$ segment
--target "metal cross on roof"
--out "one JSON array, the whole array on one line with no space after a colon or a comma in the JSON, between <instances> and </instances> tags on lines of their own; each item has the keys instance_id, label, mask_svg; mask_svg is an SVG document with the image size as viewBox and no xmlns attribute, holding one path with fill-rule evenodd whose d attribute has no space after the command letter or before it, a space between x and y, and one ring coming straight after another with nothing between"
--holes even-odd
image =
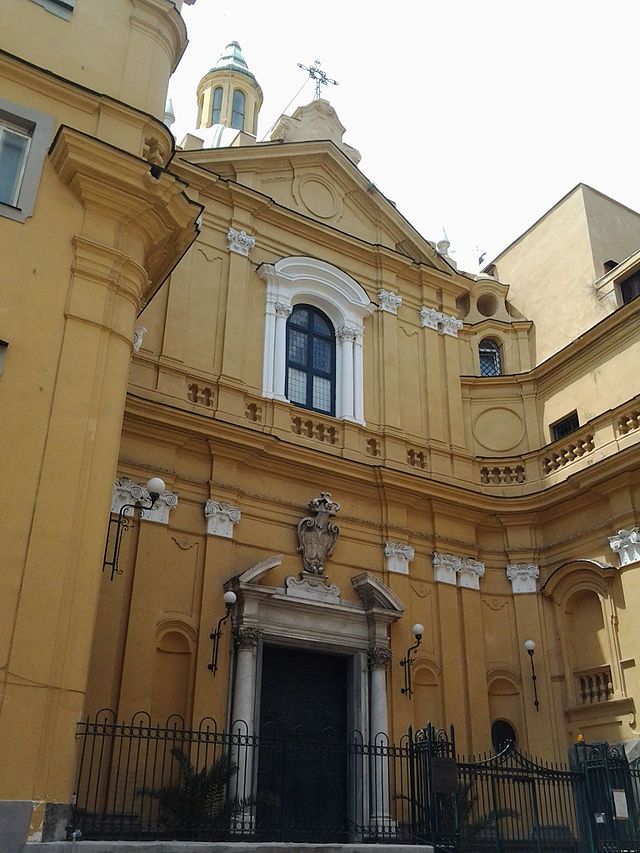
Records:
<instances>
[{"instance_id":1,"label":"metal cross on roof","mask_svg":"<svg viewBox=\"0 0 640 853\"><path fill-rule=\"evenodd\" d=\"M309 78L315 81L315 99L320 99L321 86L331 84L338 85L337 81L327 77L327 75L324 71L320 69L320 60L316 59L312 65L308 67L298 62L298 67L308 72Z\"/></svg>"}]
</instances>

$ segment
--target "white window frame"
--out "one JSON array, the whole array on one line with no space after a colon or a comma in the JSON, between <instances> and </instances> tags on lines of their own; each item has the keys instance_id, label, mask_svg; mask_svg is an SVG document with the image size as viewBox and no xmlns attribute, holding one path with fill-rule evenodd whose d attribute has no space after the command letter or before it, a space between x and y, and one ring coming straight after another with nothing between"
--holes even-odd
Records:
<instances>
[{"instance_id":1,"label":"white window frame","mask_svg":"<svg viewBox=\"0 0 640 853\"><path fill-rule=\"evenodd\" d=\"M289 402L284 394L286 363L286 331L287 319L296 304L309 304L323 311L333 323L336 337L336 418L364 425L363 360L364 319L376 309L362 286L347 274L331 264L309 257L287 257L272 265L263 263L257 271L267 284L266 300L263 375L263 397Z\"/></svg>"},{"instance_id":2,"label":"white window frame","mask_svg":"<svg viewBox=\"0 0 640 853\"><path fill-rule=\"evenodd\" d=\"M31 129L21 126L10 120L6 119L0 115L0 154L1 154L3 143L3 138L7 133L14 136L18 136L26 140L26 146L23 152L21 161L18 173L13 197L5 202L1 202L12 206L16 206L19 198L27 162L32 139L32 133ZM0 159L0 168L2 167L2 163Z\"/></svg>"},{"instance_id":3,"label":"white window frame","mask_svg":"<svg viewBox=\"0 0 640 853\"><path fill-rule=\"evenodd\" d=\"M0 202L0 216L22 222L33 215L37 192L47 151L54 133L55 121L53 117L39 111L10 102L0 98L0 121L11 130L15 129L30 137L30 142L23 161L18 189L13 204Z\"/></svg>"}]
</instances>

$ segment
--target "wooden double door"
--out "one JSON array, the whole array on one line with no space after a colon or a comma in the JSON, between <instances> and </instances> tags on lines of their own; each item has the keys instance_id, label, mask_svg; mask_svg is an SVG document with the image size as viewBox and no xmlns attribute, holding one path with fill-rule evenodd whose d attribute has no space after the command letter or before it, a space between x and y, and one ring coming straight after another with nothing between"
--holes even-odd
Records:
<instances>
[{"instance_id":1,"label":"wooden double door","mask_svg":"<svg viewBox=\"0 0 640 853\"><path fill-rule=\"evenodd\" d=\"M348 688L348 657L273 646L264 646L262 663L257 788L256 825L258 837L264 840L312 842L344 842L348 840L348 807L349 761L347 741Z\"/></svg>"}]
</instances>

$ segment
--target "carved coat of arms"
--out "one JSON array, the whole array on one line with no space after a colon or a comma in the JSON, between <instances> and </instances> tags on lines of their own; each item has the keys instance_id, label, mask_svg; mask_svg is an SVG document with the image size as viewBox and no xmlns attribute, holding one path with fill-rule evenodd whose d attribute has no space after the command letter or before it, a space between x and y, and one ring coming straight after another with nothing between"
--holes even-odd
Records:
<instances>
[{"instance_id":1,"label":"carved coat of arms","mask_svg":"<svg viewBox=\"0 0 640 853\"><path fill-rule=\"evenodd\" d=\"M340 533L338 526L329 519L340 510L340 505L331 500L331 492L322 492L320 496L311 500L308 505L312 515L302 518L298 524L299 551L302 555L304 571L319 575L323 574L326 562L333 552Z\"/></svg>"}]
</instances>

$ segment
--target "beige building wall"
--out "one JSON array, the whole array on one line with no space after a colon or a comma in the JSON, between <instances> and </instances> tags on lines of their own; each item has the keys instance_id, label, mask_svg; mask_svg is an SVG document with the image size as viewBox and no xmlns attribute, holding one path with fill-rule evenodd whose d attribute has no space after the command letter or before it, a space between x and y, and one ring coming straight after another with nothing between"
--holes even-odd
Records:
<instances>
[{"instance_id":1,"label":"beige building wall","mask_svg":"<svg viewBox=\"0 0 640 853\"><path fill-rule=\"evenodd\" d=\"M501 282L509 285L509 299L518 311L534 323L536 331L536 363L540 363L575 339L617 307L613 302L600 299L594 285L604 274L603 262L610 259L620 262L640 246L640 215L583 184L579 184L519 238L499 255L491 264Z\"/></svg>"},{"instance_id":2,"label":"beige building wall","mask_svg":"<svg viewBox=\"0 0 640 853\"><path fill-rule=\"evenodd\" d=\"M0 64L1 115L32 122L33 146L42 152L41 174L29 154L24 181L34 188L34 206L22 208L22 193L15 208L0 204L0 252L12 261L0 270L2 304L0 336L8 345L0 388L5 416L0 427L0 449L4 463L2 501L16 510L3 516L0 532L3 548L0 606L0 801L33 801L30 836L39 839L47 813L52 834L62 832L74 790L76 765L75 727L83 711L110 497L117 459L135 321L142 304L153 295L195 237L199 206L184 195L182 183L166 169L174 141L156 116L162 116L168 79L186 44L184 25L173 2L115 2L105 20L103 4L85 0L70 15L59 17L38 4L10 2L3 7Z\"/></svg>"}]
</instances>

